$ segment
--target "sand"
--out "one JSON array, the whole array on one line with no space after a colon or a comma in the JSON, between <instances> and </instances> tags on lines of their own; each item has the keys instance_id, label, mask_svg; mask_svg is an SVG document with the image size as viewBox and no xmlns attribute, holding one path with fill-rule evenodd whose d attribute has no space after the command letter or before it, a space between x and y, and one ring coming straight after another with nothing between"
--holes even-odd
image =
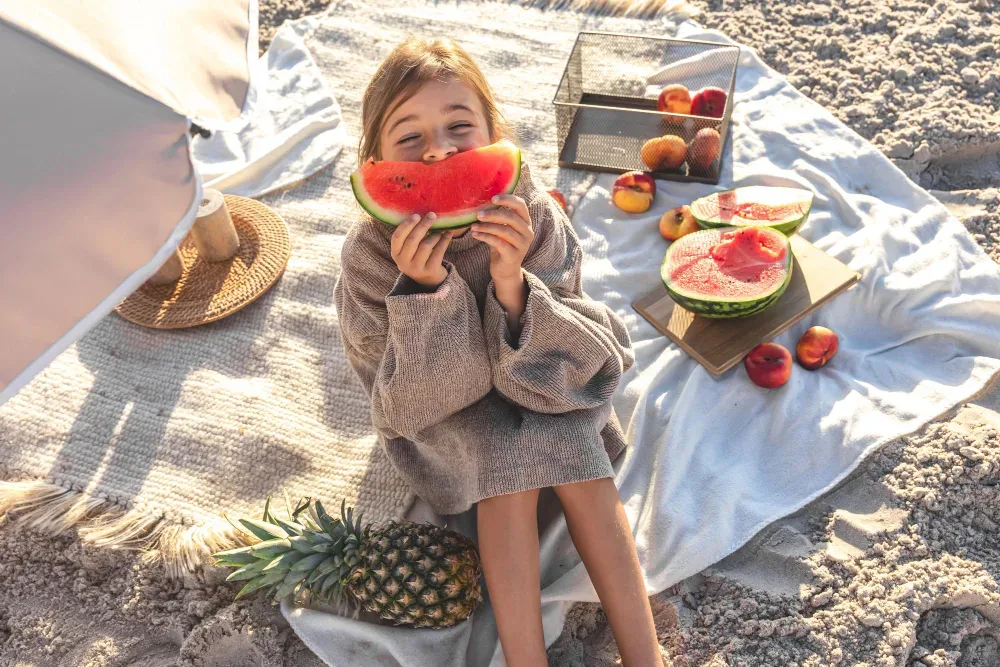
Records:
<instances>
[{"instance_id":1,"label":"sand","mask_svg":"<svg viewBox=\"0 0 1000 667\"><path fill-rule=\"evenodd\" d=\"M916 434L885 446L838 488L792 516L772 524L739 551L704 572L652 598L664 654L678 667L821 665L936 667L997 667L1000 658L1000 386ZM768 63L878 147L913 178L949 206L988 253L1000 262L1000 17L995 0L896 2L891 8L874 1L773 3L726 0L696 3L704 11L698 20L758 49ZM294 636L275 607L260 601L231 602L238 586L222 582L219 570L201 573L184 581L169 581L142 555L86 548L70 536L52 538L0 524L0 667L318 667L323 664ZM618 665L615 644L599 606L582 604L573 609L562 637L550 650L551 664L561 667ZM327 0L262 0L261 11L262 50L280 21L323 10Z\"/></svg>"}]
</instances>

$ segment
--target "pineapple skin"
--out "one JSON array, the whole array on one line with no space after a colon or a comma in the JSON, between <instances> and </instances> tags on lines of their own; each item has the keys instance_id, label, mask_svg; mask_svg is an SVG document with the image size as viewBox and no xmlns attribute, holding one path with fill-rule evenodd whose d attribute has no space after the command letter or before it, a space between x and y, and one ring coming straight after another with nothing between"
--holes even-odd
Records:
<instances>
[{"instance_id":1,"label":"pineapple skin","mask_svg":"<svg viewBox=\"0 0 1000 667\"><path fill-rule=\"evenodd\" d=\"M434 525L392 521L375 529L365 528L358 550L359 563L347 576L346 589L360 607L396 624L439 629L453 626L469 617L482 601L481 589L478 583L482 574L480 559L474 543L463 535Z\"/></svg>"}]
</instances>

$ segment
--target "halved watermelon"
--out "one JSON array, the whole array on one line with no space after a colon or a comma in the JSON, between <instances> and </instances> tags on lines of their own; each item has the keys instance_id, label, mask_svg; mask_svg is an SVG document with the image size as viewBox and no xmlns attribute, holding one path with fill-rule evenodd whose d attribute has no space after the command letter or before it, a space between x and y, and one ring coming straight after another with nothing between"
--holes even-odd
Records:
<instances>
[{"instance_id":1,"label":"halved watermelon","mask_svg":"<svg viewBox=\"0 0 1000 667\"><path fill-rule=\"evenodd\" d=\"M374 217L391 225L398 225L411 215L434 212L438 218L431 226L438 229L462 227L475 221L477 212L489 207L493 195L513 193L520 176L521 160L519 147L508 141L502 140L491 145L459 153L439 162L430 163L402 161L370 161L350 175L354 194L360 205Z\"/></svg>"},{"instance_id":2,"label":"halved watermelon","mask_svg":"<svg viewBox=\"0 0 1000 667\"><path fill-rule=\"evenodd\" d=\"M692 214L703 229L733 226L763 226L770 227L787 235L794 233L805 221L811 209L814 193L804 189L770 186L747 186L709 195L694 201L690 206Z\"/></svg>"},{"instance_id":3,"label":"halved watermelon","mask_svg":"<svg viewBox=\"0 0 1000 667\"><path fill-rule=\"evenodd\" d=\"M791 276L792 254L789 242L785 235L770 228L750 226L703 230L686 235L671 244L661 267L661 277L672 299L683 308L704 317L717 318L742 317L758 313L776 302L785 291Z\"/></svg>"}]
</instances>

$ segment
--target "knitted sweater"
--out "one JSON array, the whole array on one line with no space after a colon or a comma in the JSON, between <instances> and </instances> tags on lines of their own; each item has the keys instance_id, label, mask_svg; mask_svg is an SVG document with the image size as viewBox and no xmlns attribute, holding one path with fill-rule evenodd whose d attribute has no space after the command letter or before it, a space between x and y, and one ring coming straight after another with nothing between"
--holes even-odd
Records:
<instances>
[{"instance_id":1,"label":"knitted sweater","mask_svg":"<svg viewBox=\"0 0 1000 667\"><path fill-rule=\"evenodd\" d=\"M522 266L530 289L518 336L512 336L489 274L489 246L467 234L452 241L443 261L448 277L431 292L400 273L389 253L393 228L364 215L351 229L342 249L342 271L335 288L335 299L346 355L371 397L371 418L385 453L413 490L441 514L460 513L483 498L549 486L613 476L611 462L626 445L610 401L622 375L635 361L626 327L609 308L584 296L581 287L582 249L566 215L547 193L536 188L525 165L515 193L527 202L535 236Z\"/></svg>"}]
</instances>

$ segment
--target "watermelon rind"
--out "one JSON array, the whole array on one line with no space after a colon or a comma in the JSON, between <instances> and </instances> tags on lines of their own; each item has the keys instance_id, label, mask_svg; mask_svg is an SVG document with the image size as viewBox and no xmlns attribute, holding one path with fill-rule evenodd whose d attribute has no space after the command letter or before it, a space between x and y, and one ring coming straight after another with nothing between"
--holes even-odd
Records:
<instances>
[{"instance_id":1,"label":"watermelon rind","mask_svg":"<svg viewBox=\"0 0 1000 667\"><path fill-rule=\"evenodd\" d=\"M752 297L743 298L735 297L712 297L692 293L671 283L668 268L671 251L681 247L680 243L686 239L691 239L697 235L730 231L736 231L740 227L730 227L711 230L704 230L687 235L672 243L668 249L661 266L661 278L672 300L682 308L702 317L720 319L747 317L759 313L777 302L786 290L792 276L792 245L785 241L786 250L785 263L785 279L766 293Z\"/></svg>"},{"instance_id":2,"label":"watermelon rind","mask_svg":"<svg viewBox=\"0 0 1000 667\"><path fill-rule=\"evenodd\" d=\"M361 168L350 175L350 179L354 196L363 209L374 218L392 226L397 226L410 216L411 212L401 212L387 209L378 205L369 195L364 187ZM470 225L477 220L479 211L497 207L490 205L486 205L452 215L445 215L437 214L437 219L431 224L431 229L455 229ZM509 152L516 165L511 180L502 193L507 194L512 194L516 188L520 178L522 166L521 153L519 148L511 142L503 141L499 142L509 148Z\"/></svg>"},{"instance_id":3,"label":"watermelon rind","mask_svg":"<svg viewBox=\"0 0 1000 667\"><path fill-rule=\"evenodd\" d=\"M736 189L711 194L696 200L690 205L691 213L702 229L714 229L733 226L760 226L770 228L789 236L796 232L806 221L811 210L814 195L810 190L777 186L744 186ZM735 194L738 201L745 203L753 202L763 205L782 205L801 202L804 207L803 211L773 220L745 219L738 217L723 221L712 215L718 208L716 203L719 197L731 193Z\"/></svg>"}]
</instances>

